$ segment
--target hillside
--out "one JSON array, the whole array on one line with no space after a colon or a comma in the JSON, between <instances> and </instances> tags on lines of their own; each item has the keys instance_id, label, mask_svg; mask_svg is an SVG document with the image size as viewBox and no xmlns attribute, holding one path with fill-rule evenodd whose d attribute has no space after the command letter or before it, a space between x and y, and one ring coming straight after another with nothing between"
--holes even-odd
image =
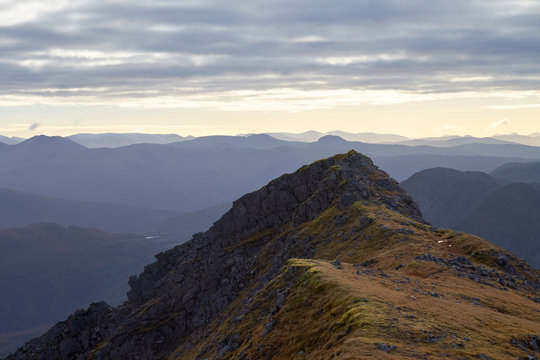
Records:
<instances>
[{"instance_id":1,"label":"hillside","mask_svg":"<svg viewBox=\"0 0 540 360\"><path fill-rule=\"evenodd\" d=\"M493 359L516 358L537 355L540 331L538 294L540 273L513 255L482 239L450 230L436 230L424 222L416 205L397 183L375 167L370 159L355 152L349 152L302 167L294 173L281 176L260 189L235 201L231 209L205 233L197 234L191 241L163 253L138 276L130 279L129 301L116 308L99 302L72 315L42 336L28 343L7 359L289 359L474 358Z\"/></svg>"},{"instance_id":2,"label":"hillside","mask_svg":"<svg viewBox=\"0 0 540 360\"><path fill-rule=\"evenodd\" d=\"M498 189L478 204L474 211L460 221L455 228L479 235L523 257L530 263L540 269L540 186L516 183L504 186Z\"/></svg>"},{"instance_id":3,"label":"hillside","mask_svg":"<svg viewBox=\"0 0 540 360\"><path fill-rule=\"evenodd\" d=\"M128 277L142 270L143 265L154 259L152 255L172 245L149 240L141 236L112 234L92 229L52 224L36 224L24 227L0 230L0 287L3 291L0 299L0 352L11 344L5 344L1 339L17 332L25 332L51 325L75 310L97 300L104 300L117 304L124 300ZM19 343L25 339L17 336Z\"/></svg>"},{"instance_id":4,"label":"hillside","mask_svg":"<svg viewBox=\"0 0 540 360\"><path fill-rule=\"evenodd\" d=\"M166 235L168 237L174 239L178 242L183 242L191 239L192 235L198 232L205 231L227 211L231 208L231 204L223 204L188 213L182 213L155 224L149 229L149 233Z\"/></svg>"},{"instance_id":5,"label":"hillside","mask_svg":"<svg viewBox=\"0 0 540 360\"><path fill-rule=\"evenodd\" d=\"M501 182L482 172L466 172L445 168L434 168L420 171L401 183L403 187L417 202L426 220L438 226L453 228L473 211L484 198L501 186Z\"/></svg>"},{"instance_id":6,"label":"hillside","mask_svg":"<svg viewBox=\"0 0 540 360\"><path fill-rule=\"evenodd\" d=\"M540 162L518 162L512 163L505 164L497 168L490 173L490 175L496 178L504 180L508 182L536 183L540 183Z\"/></svg>"},{"instance_id":7,"label":"hillside","mask_svg":"<svg viewBox=\"0 0 540 360\"><path fill-rule=\"evenodd\" d=\"M529 184L509 183L480 172L463 172L451 169L434 168L422 171L405 180L401 184L418 204L426 220L436 226L450 228L475 234L491 241L500 246L510 250L524 258L533 265L540 268L540 243L538 234L540 234L540 186Z\"/></svg>"},{"instance_id":8,"label":"hillside","mask_svg":"<svg viewBox=\"0 0 540 360\"><path fill-rule=\"evenodd\" d=\"M8 189L0 188L0 228L18 227L36 223L44 223L48 222L101 229L105 231L123 233L140 233L147 232L158 224L178 214L170 211L149 210L114 204L68 200L41 196Z\"/></svg>"}]
</instances>

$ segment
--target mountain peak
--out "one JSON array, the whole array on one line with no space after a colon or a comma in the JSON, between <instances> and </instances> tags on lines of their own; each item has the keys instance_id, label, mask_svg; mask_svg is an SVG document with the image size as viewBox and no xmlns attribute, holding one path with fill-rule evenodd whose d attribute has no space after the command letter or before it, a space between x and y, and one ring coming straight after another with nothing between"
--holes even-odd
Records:
<instances>
[{"instance_id":1,"label":"mountain peak","mask_svg":"<svg viewBox=\"0 0 540 360\"><path fill-rule=\"evenodd\" d=\"M16 145L19 148L26 148L33 149L46 147L44 148L79 149L84 149L85 147L70 140L66 138L59 136L55 136L37 135L22 142Z\"/></svg>"},{"instance_id":2,"label":"mountain peak","mask_svg":"<svg viewBox=\"0 0 540 360\"><path fill-rule=\"evenodd\" d=\"M394 352L397 358L438 358L452 351L452 357L471 357L465 351L481 349L493 358L502 349L516 357L520 350L508 350L509 336L520 341L536 331L532 319L537 313L530 298L537 287L540 273L510 254L474 236L432 228L423 221L415 204L399 185L364 155L350 151L302 167L235 201L232 208L206 232L195 234L190 241L156 256L157 261L147 266L141 274L130 278L127 303L115 308L93 305L85 311L79 311L55 326L46 334L28 343L9 359L33 359L45 354L50 358L65 359L79 358L196 359L290 359L301 357L318 359L341 358L383 358L386 352ZM519 326L512 324L487 335L494 324L502 324L502 318L520 308ZM472 314L466 326L456 327L455 312ZM512 293L512 302L504 300ZM419 344L430 344L419 350Z\"/></svg>"},{"instance_id":3,"label":"mountain peak","mask_svg":"<svg viewBox=\"0 0 540 360\"><path fill-rule=\"evenodd\" d=\"M213 227L209 232L233 231L239 235L244 236L290 222L297 225L307 221L311 221L330 206L337 204L341 207L347 206L357 201L377 201L421 221L421 215L416 205L410 197L400 188L398 183L373 164L371 159L351 149L348 153L338 155L304 166L292 174L286 174L274 180L259 190L248 194L235 201L232 208Z\"/></svg>"},{"instance_id":4,"label":"mountain peak","mask_svg":"<svg viewBox=\"0 0 540 360\"><path fill-rule=\"evenodd\" d=\"M347 142L342 137L335 135L327 135L320 137L317 143L324 144L339 144Z\"/></svg>"}]
</instances>

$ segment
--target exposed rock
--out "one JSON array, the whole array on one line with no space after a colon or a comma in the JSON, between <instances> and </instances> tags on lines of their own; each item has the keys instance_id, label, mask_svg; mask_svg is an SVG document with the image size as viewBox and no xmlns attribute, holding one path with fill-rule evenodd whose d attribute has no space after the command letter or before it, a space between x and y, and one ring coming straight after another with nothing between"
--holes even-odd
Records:
<instances>
[{"instance_id":1,"label":"exposed rock","mask_svg":"<svg viewBox=\"0 0 540 360\"><path fill-rule=\"evenodd\" d=\"M511 256L497 258L497 268L477 264L461 254L449 256L413 253L404 257L401 250L385 255L395 244L405 249L410 243L425 252L430 247L422 247L416 237L429 229L413 201L399 186L366 157L352 151L301 168L297 172L279 177L257 191L246 195L235 201L231 209L205 233L195 234L189 242L157 255L154 263L147 265L142 273L129 279L128 301L114 309L103 303L92 304L87 310L78 311L40 337L26 344L7 359L78 359L202 359L249 358L241 351L250 351L251 358L271 359L276 353L275 342L293 330L301 335L327 310L332 318L325 318L323 330L309 335L326 339L325 349L331 349L357 330L357 321L373 311L382 313L387 324L377 322L377 329L394 329L394 314L387 314L383 307L396 311L392 304L381 304L378 298L360 294L321 305L320 310L305 318L314 320L304 329L283 328L292 307L300 307L302 316L307 314L320 295L332 287L314 283L297 267L287 265L295 258L308 268L323 263L333 276L349 276L348 281L364 281L383 293L393 291L396 284L413 294L440 297L444 295L406 276L408 267L444 267L463 283L468 275L481 284L500 281L523 289L534 289L536 278L524 276L528 269ZM400 353L405 345L394 338L386 340L397 345L368 342L371 351ZM416 340L440 346L449 334L431 330L420 334ZM289 358L301 353L309 355L308 347L298 346L291 350ZM291 289L311 285L311 292L295 294ZM406 321L418 321L419 314L407 313ZM390 215L401 221L397 226L390 226ZM335 269L348 269L355 262L356 274ZM401 234L411 235L406 244L400 243ZM406 264L397 276L394 269L400 263ZM345 313L334 312L333 306L343 306ZM320 258L341 260L316 262L315 255ZM509 265L516 271L512 274L505 272ZM361 240L368 251L359 246ZM379 213L383 221L376 221Z\"/></svg>"},{"instance_id":2,"label":"exposed rock","mask_svg":"<svg viewBox=\"0 0 540 360\"><path fill-rule=\"evenodd\" d=\"M377 348L380 350L388 353L395 349L395 347L396 346L387 344L381 343L376 343Z\"/></svg>"}]
</instances>

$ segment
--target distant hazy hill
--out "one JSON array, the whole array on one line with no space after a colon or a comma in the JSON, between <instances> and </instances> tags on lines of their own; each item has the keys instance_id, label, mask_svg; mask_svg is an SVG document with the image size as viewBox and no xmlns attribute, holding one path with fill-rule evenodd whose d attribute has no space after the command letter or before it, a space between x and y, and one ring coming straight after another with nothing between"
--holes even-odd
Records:
<instances>
[{"instance_id":1,"label":"distant hazy hill","mask_svg":"<svg viewBox=\"0 0 540 360\"><path fill-rule=\"evenodd\" d=\"M176 239L181 242L189 240L193 234L199 232L207 230L211 225L230 209L231 204L226 204L218 205L193 212L187 213L183 213L167 219L157 224L150 229L151 232L157 234L165 234Z\"/></svg>"},{"instance_id":2,"label":"distant hazy hill","mask_svg":"<svg viewBox=\"0 0 540 360\"><path fill-rule=\"evenodd\" d=\"M523 144L533 146L540 146L540 133L534 133L536 134L524 135L515 134L503 135L497 135L493 137L504 141L509 141Z\"/></svg>"},{"instance_id":3,"label":"distant hazy hill","mask_svg":"<svg viewBox=\"0 0 540 360\"><path fill-rule=\"evenodd\" d=\"M49 222L95 228L110 232L133 233L147 232L156 224L177 215L177 212L141 209L117 204L88 202L46 197L3 188L0 188L0 228L16 227L36 223Z\"/></svg>"},{"instance_id":4,"label":"distant hazy hill","mask_svg":"<svg viewBox=\"0 0 540 360\"><path fill-rule=\"evenodd\" d=\"M487 174L478 172L462 172L451 169L438 168L425 170L415 174L401 184L418 204L426 220L437 226L469 232L483 237L514 252L536 266L540 268L540 186L531 184L510 184L492 177Z\"/></svg>"},{"instance_id":5,"label":"distant hazy hill","mask_svg":"<svg viewBox=\"0 0 540 360\"><path fill-rule=\"evenodd\" d=\"M540 162L532 162L528 163L509 163L502 166L498 168L491 172L491 175L496 178L506 180L506 181L528 183L540 183Z\"/></svg>"},{"instance_id":6,"label":"distant hazy hill","mask_svg":"<svg viewBox=\"0 0 540 360\"><path fill-rule=\"evenodd\" d=\"M68 136L68 139L89 148L115 148L135 144L143 143L160 144L164 144L191 139L192 137L184 137L174 134L155 134L133 133L112 133L90 134L82 133Z\"/></svg>"},{"instance_id":7,"label":"distant hazy hill","mask_svg":"<svg viewBox=\"0 0 540 360\"><path fill-rule=\"evenodd\" d=\"M145 264L152 261L154 254L164 249L164 245L152 242L142 237L106 233L101 231L76 227L68 227L52 224L37 224L20 228L0 230L0 310L0 337L9 333L50 325L66 316L78 308L85 307L92 301L105 300L117 304L124 300L129 276L140 272Z\"/></svg>"},{"instance_id":8,"label":"distant hazy hill","mask_svg":"<svg viewBox=\"0 0 540 360\"><path fill-rule=\"evenodd\" d=\"M265 134L253 134L255 135L239 136L224 136L220 135L216 136L208 136L200 137L190 140L180 142L176 142L169 145L179 148L199 148L222 147L233 147L259 149L268 149L283 146L303 146L306 144L300 143L300 144L290 141L281 140Z\"/></svg>"},{"instance_id":9,"label":"distant hazy hill","mask_svg":"<svg viewBox=\"0 0 540 360\"><path fill-rule=\"evenodd\" d=\"M290 133L284 132L266 133L275 138L288 141L293 141L312 142L316 141L320 138L326 134L316 131L311 130L301 133Z\"/></svg>"},{"instance_id":10,"label":"distant hazy hill","mask_svg":"<svg viewBox=\"0 0 540 360\"><path fill-rule=\"evenodd\" d=\"M500 182L481 172L465 172L444 168L435 168L422 171L405 180L401 184L419 205L424 216L429 222L441 227L453 228L475 209L481 201L493 191L501 186Z\"/></svg>"},{"instance_id":11,"label":"distant hazy hill","mask_svg":"<svg viewBox=\"0 0 540 360\"><path fill-rule=\"evenodd\" d=\"M471 144L475 143L484 144L502 144L515 143L511 141L506 141L490 137L485 137L481 138L469 136L465 136L461 137L457 136L455 137L448 137L428 138L409 140L398 142L401 144L417 146L420 145L425 145L439 147L448 147L460 145Z\"/></svg>"},{"instance_id":12,"label":"distant hazy hill","mask_svg":"<svg viewBox=\"0 0 540 360\"><path fill-rule=\"evenodd\" d=\"M478 203L477 207L468 216L463 218L457 227L471 233L478 234L526 259L536 267L540 269L540 186L516 183L503 186Z\"/></svg>"},{"instance_id":13,"label":"distant hazy hill","mask_svg":"<svg viewBox=\"0 0 540 360\"><path fill-rule=\"evenodd\" d=\"M302 133L287 133L283 132L279 133L266 133L269 135L276 138L289 141L294 141L313 142L319 140L322 136L331 135L338 136L348 141L356 141L370 143L387 143L398 142L408 140L408 138L403 136L391 134L382 134L366 132L367 133L351 133L337 130L324 133L313 131L309 131Z\"/></svg>"},{"instance_id":14,"label":"distant hazy hill","mask_svg":"<svg viewBox=\"0 0 540 360\"><path fill-rule=\"evenodd\" d=\"M351 133L340 131L332 131L325 134L339 136L348 141L353 141L371 143L396 143L396 142L408 140L408 138L403 136L391 134L381 134L368 132L364 133Z\"/></svg>"},{"instance_id":15,"label":"distant hazy hill","mask_svg":"<svg viewBox=\"0 0 540 360\"><path fill-rule=\"evenodd\" d=\"M406 179L415 173L423 170L438 167L450 168L463 171L474 171L489 172L498 167L510 161L527 161L524 159L520 159L495 156L476 156L458 155L454 156L450 155L404 155L400 156L375 156L373 157L381 168L386 171L399 181Z\"/></svg>"},{"instance_id":16,"label":"distant hazy hill","mask_svg":"<svg viewBox=\"0 0 540 360\"><path fill-rule=\"evenodd\" d=\"M318 159L354 149L372 157L391 175L400 180L410 176L413 172L436 166L458 166L462 170L475 170L490 171L507 162L540 159L540 148L514 144L473 144L449 147L411 146L391 144L373 144L347 141L337 136L325 136L313 143L287 142L263 135L240 137L208 137L166 145L156 144L138 144L113 149L103 148L89 149L68 139L57 137L34 137L19 144L0 147L0 187L4 187L51 197L84 201L115 203L139 208L160 209L183 212L191 212L220 204L229 203L244 193L255 190L272 178Z\"/></svg>"},{"instance_id":17,"label":"distant hazy hill","mask_svg":"<svg viewBox=\"0 0 540 360\"><path fill-rule=\"evenodd\" d=\"M11 145L19 143L25 140L24 138L16 137L8 137L0 135L0 143L8 144Z\"/></svg>"}]
</instances>

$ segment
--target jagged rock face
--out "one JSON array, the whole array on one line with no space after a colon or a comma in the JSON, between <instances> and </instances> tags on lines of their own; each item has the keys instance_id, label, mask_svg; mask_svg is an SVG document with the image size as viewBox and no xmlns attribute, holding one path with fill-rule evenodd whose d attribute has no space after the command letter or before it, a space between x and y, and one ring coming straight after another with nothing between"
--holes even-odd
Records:
<instances>
[{"instance_id":1,"label":"jagged rock face","mask_svg":"<svg viewBox=\"0 0 540 360\"><path fill-rule=\"evenodd\" d=\"M205 233L195 234L192 240L169 251L156 255L157 261L147 267L139 276L130 278L129 300L124 306L105 310L108 324L99 324L100 331L92 330L98 325L94 322L87 322L87 327L61 327L64 340L46 335L28 344L12 358L20 359L37 357L65 359L85 359L92 354L96 359L109 358L125 358L152 359L166 356L182 342L195 341L205 335L205 325L217 317L247 287L253 295L278 273L289 258L296 257L310 258L313 254L314 247L309 236L300 238L294 235L278 236L281 228L287 225L298 225L316 218L320 213L334 204L345 208L357 200L377 201L402 211L405 215L418 219L422 218L418 208L393 179L376 167L369 158L352 151L347 154L319 161L276 179L266 186L235 201L231 209ZM81 314L75 313L67 322L77 321ZM85 340L89 331L93 337L92 341ZM262 254L268 260L260 261ZM58 333L58 324L53 330Z\"/></svg>"},{"instance_id":2,"label":"jagged rock face","mask_svg":"<svg viewBox=\"0 0 540 360\"><path fill-rule=\"evenodd\" d=\"M123 359L206 358L206 354L215 353L212 358L228 358L241 342L250 343L249 335L241 340L237 332L216 338L218 324L247 321L244 316L259 310L269 286L291 258L310 258L346 254L343 259L360 260L369 265L380 261L366 257L381 253L388 265L395 267L394 261L412 262L432 265L429 261L414 259L420 253L404 255L404 243L415 232L405 227L413 224L423 231L429 231L416 205L394 180L374 166L369 158L352 151L346 154L319 161L272 181L266 186L237 200L231 209L205 233L195 234L191 241L156 256L157 261L149 266L138 276L131 276L127 302L118 308L110 308L102 304L94 304L86 311L77 312L42 336L28 343L8 359ZM288 290L298 278L290 275L287 286L272 292L273 306L264 312L269 318L264 322L263 339L278 325L272 316L287 302ZM382 219L393 215L401 228L391 231L383 224L375 224L373 217L380 212ZM357 216L368 208L375 212L367 216ZM342 270L345 265L338 261L333 265ZM390 256L385 253L392 247L398 248ZM374 248L364 254L361 246ZM416 240L411 246L419 248L420 240ZM335 230L347 227L347 232Z\"/></svg>"}]
</instances>

